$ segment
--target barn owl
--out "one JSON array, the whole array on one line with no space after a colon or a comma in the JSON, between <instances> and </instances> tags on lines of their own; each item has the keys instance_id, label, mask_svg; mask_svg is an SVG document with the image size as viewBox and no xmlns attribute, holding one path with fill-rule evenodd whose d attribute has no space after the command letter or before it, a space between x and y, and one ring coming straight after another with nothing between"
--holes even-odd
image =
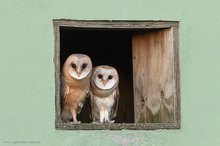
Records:
<instances>
[{"instance_id":1,"label":"barn owl","mask_svg":"<svg viewBox=\"0 0 220 146\"><path fill-rule=\"evenodd\" d=\"M81 54L71 54L67 59L64 64L62 71L62 90L63 88L62 95L63 99L62 100L62 119L64 122L71 120L69 119L73 119L73 123L79 123L81 122L77 120L77 114L79 114L80 113L83 106L83 104L89 92L90 86L90 79L92 71L92 64L91 60L87 55Z\"/></svg>"},{"instance_id":2,"label":"barn owl","mask_svg":"<svg viewBox=\"0 0 220 146\"><path fill-rule=\"evenodd\" d=\"M90 98L91 114L93 122L94 123L114 123L114 122L113 118L116 117L119 99L119 88L118 90L119 77L117 72L115 68L108 66L103 66L98 66L97 67L93 69L93 71L91 79Z\"/></svg>"}]
</instances>

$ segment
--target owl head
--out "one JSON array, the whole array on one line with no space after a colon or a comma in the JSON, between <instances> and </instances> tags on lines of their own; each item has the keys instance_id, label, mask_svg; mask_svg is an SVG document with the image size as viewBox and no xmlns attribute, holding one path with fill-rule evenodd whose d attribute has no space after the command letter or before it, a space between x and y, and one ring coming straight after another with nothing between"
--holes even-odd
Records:
<instances>
[{"instance_id":1,"label":"owl head","mask_svg":"<svg viewBox=\"0 0 220 146\"><path fill-rule=\"evenodd\" d=\"M90 57L86 55L82 54L74 54L70 55L67 59L65 63L67 71L71 77L72 77L78 80L82 79L88 76L88 75L92 69L92 63Z\"/></svg>"},{"instance_id":2,"label":"owl head","mask_svg":"<svg viewBox=\"0 0 220 146\"><path fill-rule=\"evenodd\" d=\"M117 84L119 79L118 74L116 69L110 66L106 66L102 65L104 66L98 66L94 69L92 77L92 79L94 83L99 89L106 90L113 88L115 84Z\"/></svg>"}]
</instances>

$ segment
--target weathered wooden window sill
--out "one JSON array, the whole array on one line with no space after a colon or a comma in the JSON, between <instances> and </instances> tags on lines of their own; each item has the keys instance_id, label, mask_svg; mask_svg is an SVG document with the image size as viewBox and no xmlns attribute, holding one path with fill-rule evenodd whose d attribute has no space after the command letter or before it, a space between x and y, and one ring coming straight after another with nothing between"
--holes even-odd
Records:
<instances>
[{"instance_id":1,"label":"weathered wooden window sill","mask_svg":"<svg viewBox=\"0 0 220 146\"><path fill-rule=\"evenodd\" d=\"M179 129L180 127L180 125L179 124L167 123L123 123L105 124L94 124L90 123L74 124L62 123L64 124L58 124L56 125L56 129L65 130L120 130L124 129L129 130L148 130L165 129Z\"/></svg>"}]
</instances>

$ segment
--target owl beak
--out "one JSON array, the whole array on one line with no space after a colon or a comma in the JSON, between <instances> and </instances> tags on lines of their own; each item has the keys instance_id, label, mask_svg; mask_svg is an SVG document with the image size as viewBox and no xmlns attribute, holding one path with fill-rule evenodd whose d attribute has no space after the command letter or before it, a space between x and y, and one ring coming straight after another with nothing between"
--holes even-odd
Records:
<instances>
[{"instance_id":1,"label":"owl beak","mask_svg":"<svg viewBox=\"0 0 220 146\"><path fill-rule=\"evenodd\" d=\"M76 67L77 76L79 77L81 73L80 67Z\"/></svg>"},{"instance_id":2,"label":"owl beak","mask_svg":"<svg viewBox=\"0 0 220 146\"><path fill-rule=\"evenodd\" d=\"M80 77L80 72L77 72L77 76Z\"/></svg>"},{"instance_id":3,"label":"owl beak","mask_svg":"<svg viewBox=\"0 0 220 146\"><path fill-rule=\"evenodd\" d=\"M107 81L104 80L103 83L104 87L106 85Z\"/></svg>"}]
</instances>

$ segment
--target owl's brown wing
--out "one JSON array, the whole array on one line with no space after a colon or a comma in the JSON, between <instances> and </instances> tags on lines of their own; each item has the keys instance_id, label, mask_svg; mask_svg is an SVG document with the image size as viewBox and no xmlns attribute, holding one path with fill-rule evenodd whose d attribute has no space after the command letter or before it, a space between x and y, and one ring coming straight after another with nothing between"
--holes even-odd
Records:
<instances>
[{"instance_id":1,"label":"owl's brown wing","mask_svg":"<svg viewBox=\"0 0 220 146\"><path fill-rule=\"evenodd\" d=\"M65 84L63 76L61 76L60 93L61 91L60 95L61 101L61 108L62 110L61 114L62 120L65 122L71 119L72 117L72 116L67 108L65 108L65 106L68 94L69 94L69 86L68 86Z\"/></svg>"},{"instance_id":2,"label":"owl's brown wing","mask_svg":"<svg viewBox=\"0 0 220 146\"><path fill-rule=\"evenodd\" d=\"M61 92L60 90L61 94L60 93L62 100L61 99L62 102L62 107L66 102L66 100L69 93L69 86L65 84L64 79L63 75L62 77L61 75Z\"/></svg>"},{"instance_id":3,"label":"owl's brown wing","mask_svg":"<svg viewBox=\"0 0 220 146\"><path fill-rule=\"evenodd\" d=\"M85 104L88 105L88 99L90 95L89 89L88 91L85 92L87 92L84 100L80 101L77 106L77 112L78 114L81 113L82 110ZM89 108L89 107L88 106L88 108Z\"/></svg>"},{"instance_id":4,"label":"owl's brown wing","mask_svg":"<svg viewBox=\"0 0 220 146\"><path fill-rule=\"evenodd\" d=\"M110 118L112 119L116 117L118 109L119 99L119 88L118 88L116 89L115 90L114 95L113 95L115 100L113 101L115 101L113 106L111 112Z\"/></svg>"},{"instance_id":5,"label":"owl's brown wing","mask_svg":"<svg viewBox=\"0 0 220 146\"><path fill-rule=\"evenodd\" d=\"M61 75L60 80L60 95L62 99L64 96L64 89L65 91L64 86L64 79L63 75Z\"/></svg>"}]
</instances>

